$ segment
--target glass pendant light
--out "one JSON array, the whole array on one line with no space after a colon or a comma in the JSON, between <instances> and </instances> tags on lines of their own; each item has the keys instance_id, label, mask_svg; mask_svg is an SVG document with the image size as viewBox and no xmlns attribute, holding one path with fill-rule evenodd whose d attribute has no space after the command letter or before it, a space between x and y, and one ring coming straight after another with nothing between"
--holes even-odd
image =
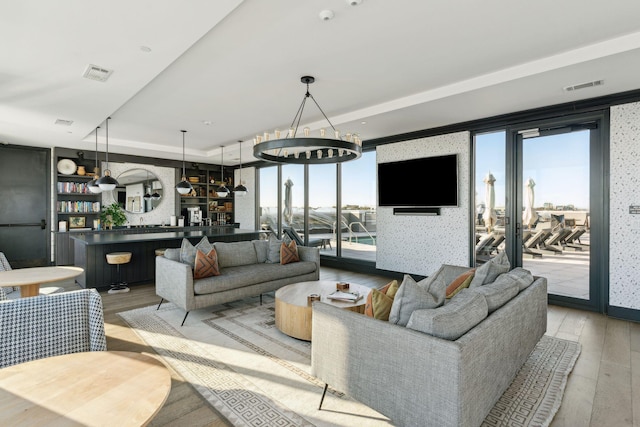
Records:
<instances>
[{"instance_id":1,"label":"glass pendant light","mask_svg":"<svg viewBox=\"0 0 640 427\"><path fill-rule=\"evenodd\" d=\"M225 185L224 174L224 148L222 145L221 150L222 148L221 161L221 184L216 190L216 194L217 192L218 196L224 198L228 196L230 192Z\"/></svg>"},{"instance_id":2,"label":"glass pendant light","mask_svg":"<svg viewBox=\"0 0 640 427\"><path fill-rule=\"evenodd\" d=\"M183 146L182 154L183 152L182 170L182 174L181 181L176 185L176 189L180 195L185 195L189 193L193 190L192 186L188 181L186 177L185 166L185 136L186 130L181 130L182 134Z\"/></svg>"},{"instance_id":3,"label":"glass pendant light","mask_svg":"<svg viewBox=\"0 0 640 427\"><path fill-rule=\"evenodd\" d=\"M96 182L102 191L110 191L115 189L118 184L117 180L111 177L111 172L108 168L108 157L109 153L108 148L108 122L111 118L107 116L106 123L106 152L105 167L104 176L97 180Z\"/></svg>"},{"instance_id":4,"label":"glass pendant light","mask_svg":"<svg viewBox=\"0 0 640 427\"><path fill-rule=\"evenodd\" d=\"M240 145L239 154L240 165L239 174L239 183L233 190L235 195L239 197L244 197L247 193L247 188L243 185L242 184L242 141L239 141Z\"/></svg>"},{"instance_id":5,"label":"glass pendant light","mask_svg":"<svg viewBox=\"0 0 640 427\"><path fill-rule=\"evenodd\" d=\"M90 192L94 194L98 194L102 192L102 190L97 183L96 183L99 177L98 158L98 130L100 127L98 126L95 131L96 135L95 153L95 157L94 178L88 182L87 186Z\"/></svg>"}]
</instances>

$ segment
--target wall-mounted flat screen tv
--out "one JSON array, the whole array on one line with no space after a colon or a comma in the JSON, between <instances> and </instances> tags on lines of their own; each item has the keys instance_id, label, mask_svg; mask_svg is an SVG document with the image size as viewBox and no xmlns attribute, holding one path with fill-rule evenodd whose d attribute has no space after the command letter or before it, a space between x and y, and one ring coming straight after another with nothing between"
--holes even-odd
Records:
<instances>
[{"instance_id":1,"label":"wall-mounted flat screen tv","mask_svg":"<svg viewBox=\"0 0 640 427\"><path fill-rule=\"evenodd\" d=\"M457 154L421 158L395 162L378 163L378 200L379 206L419 207L458 207L458 177Z\"/></svg>"}]
</instances>

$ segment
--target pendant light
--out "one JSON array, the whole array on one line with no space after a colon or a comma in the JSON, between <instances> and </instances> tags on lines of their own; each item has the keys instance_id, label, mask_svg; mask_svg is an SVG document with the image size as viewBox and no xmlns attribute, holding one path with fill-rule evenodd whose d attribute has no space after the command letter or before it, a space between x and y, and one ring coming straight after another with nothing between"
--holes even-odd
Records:
<instances>
[{"instance_id":1,"label":"pendant light","mask_svg":"<svg viewBox=\"0 0 640 427\"><path fill-rule=\"evenodd\" d=\"M152 198L152 196L150 192L149 175L149 173L147 170L146 173L146 184L147 184L144 196L143 197L146 201L150 201Z\"/></svg>"},{"instance_id":2,"label":"pendant light","mask_svg":"<svg viewBox=\"0 0 640 427\"><path fill-rule=\"evenodd\" d=\"M109 153L108 148L108 122L111 118L107 116L106 123L106 152L105 167L104 176L97 180L96 182L99 186L102 191L110 191L115 189L118 184L117 180L111 177L111 172L108 168L108 157Z\"/></svg>"},{"instance_id":3,"label":"pendant light","mask_svg":"<svg viewBox=\"0 0 640 427\"><path fill-rule=\"evenodd\" d=\"M242 183L242 141L239 141L240 148L239 151L240 168L239 169L239 183L233 190L235 195L239 197L244 197L247 193L247 189Z\"/></svg>"},{"instance_id":4,"label":"pendant light","mask_svg":"<svg viewBox=\"0 0 640 427\"><path fill-rule=\"evenodd\" d=\"M189 193L193 190L192 185L188 182L186 178L185 165L185 136L186 130L181 130L182 134L183 149L182 152L183 156L182 163L182 174L181 181L176 185L176 189L180 195L185 195Z\"/></svg>"},{"instance_id":5,"label":"pendant light","mask_svg":"<svg viewBox=\"0 0 640 427\"><path fill-rule=\"evenodd\" d=\"M230 192L225 185L224 174L224 146L221 147L222 152L221 157L221 184L216 190L216 194L217 192L218 196L224 198L228 196Z\"/></svg>"},{"instance_id":6,"label":"pendant light","mask_svg":"<svg viewBox=\"0 0 640 427\"><path fill-rule=\"evenodd\" d=\"M94 194L98 194L102 192L102 190L97 183L96 183L99 177L98 158L98 129L101 127L97 126L95 133L96 135L95 152L95 157L94 178L88 182L87 186L90 192Z\"/></svg>"}]
</instances>

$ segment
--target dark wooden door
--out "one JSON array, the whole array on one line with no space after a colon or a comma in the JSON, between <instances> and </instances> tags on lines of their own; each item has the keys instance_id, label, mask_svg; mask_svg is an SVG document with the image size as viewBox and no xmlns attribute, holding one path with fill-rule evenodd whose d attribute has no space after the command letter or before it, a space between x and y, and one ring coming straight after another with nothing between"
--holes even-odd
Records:
<instances>
[{"instance_id":1,"label":"dark wooden door","mask_svg":"<svg viewBox=\"0 0 640 427\"><path fill-rule=\"evenodd\" d=\"M0 145L0 252L4 252L12 267L18 268L50 265L50 228L49 224L51 199L50 190L50 153L48 149L8 145Z\"/></svg>"}]
</instances>

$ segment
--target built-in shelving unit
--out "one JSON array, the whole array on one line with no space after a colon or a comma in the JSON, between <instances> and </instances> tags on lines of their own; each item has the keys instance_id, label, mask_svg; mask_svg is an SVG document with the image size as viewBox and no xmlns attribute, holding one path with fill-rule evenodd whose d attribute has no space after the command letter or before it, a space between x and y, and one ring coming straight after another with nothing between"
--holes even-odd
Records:
<instances>
[{"instance_id":1,"label":"built-in shelving unit","mask_svg":"<svg viewBox=\"0 0 640 427\"><path fill-rule=\"evenodd\" d=\"M203 218L210 218L212 225L222 225L234 223L234 201L232 193L227 197L219 197L215 191L221 183L220 178L220 170L215 168L207 169L201 168L199 169L186 169L186 175L190 182L193 188L192 194L181 196L180 201L180 208L181 214L188 218L187 213L188 208L197 206L201 209ZM225 184L230 190L233 189L232 170L228 175L225 170Z\"/></svg>"}]
</instances>

